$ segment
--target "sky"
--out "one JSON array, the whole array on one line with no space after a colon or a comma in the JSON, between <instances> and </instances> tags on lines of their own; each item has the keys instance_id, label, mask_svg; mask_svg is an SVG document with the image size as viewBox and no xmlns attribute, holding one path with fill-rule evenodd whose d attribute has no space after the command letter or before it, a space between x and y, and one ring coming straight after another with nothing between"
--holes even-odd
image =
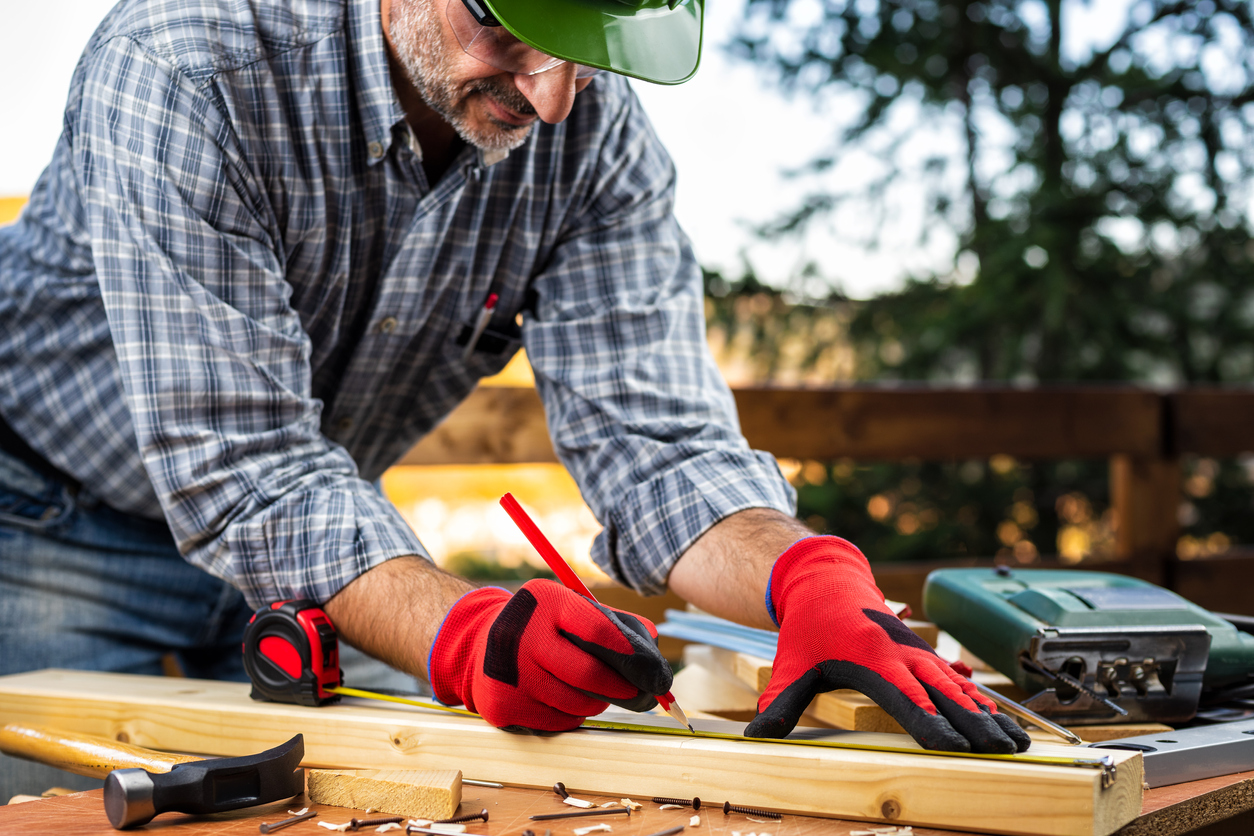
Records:
<instances>
[{"instance_id":1,"label":"sky","mask_svg":"<svg viewBox=\"0 0 1254 836\"><path fill-rule=\"evenodd\" d=\"M784 286L806 261L816 261L826 282L859 299L899 287L909 273L947 272L954 265L954 239L941 231L926 248L916 243L920 207L904 196L901 213L889 230L886 245L875 251L843 240L846 233L865 233L855 212L838 222L850 229L816 229L803 241L771 246L751 235L750 228L797 204L812 183L782 175L829 147L835 126L850 116L854 103L833 97L820 103L786 100L757 69L729 57L723 47L742 12L744 0L708 0L702 65L693 81L674 87L633 83L678 170L676 215L693 242L699 261L735 277L748 259L761 279ZM114 0L59 0L55 5L55 37L47 5L6 0L0 32L0 111L5 129L0 131L0 196L27 195L48 159L59 132L65 93L81 49ZM1129 0L1088 4L1077 0L1069 6L1085 19L1072 29L1099 40ZM846 159L837 176L854 178L866 167L860 159ZM921 134L920 143L944 141L943 137ZM824 287L795 287L819 296Z\"/></svg>"}]
</instances>

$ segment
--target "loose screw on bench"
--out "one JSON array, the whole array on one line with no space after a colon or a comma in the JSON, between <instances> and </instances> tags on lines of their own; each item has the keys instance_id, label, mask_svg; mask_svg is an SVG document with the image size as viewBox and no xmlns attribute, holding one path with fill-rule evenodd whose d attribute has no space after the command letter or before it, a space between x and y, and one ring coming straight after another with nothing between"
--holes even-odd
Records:
<instances>
[{"instance_id":1,"label":"loose screw on bench","mask_svg":"<svg viewBox=\"0 0 1254 836\"><path fill-rule=\"evenodd\" d=\"M730 802L725 802L723 806L724 816L732 812L753 816L763 817L778 820L782 819L782 815L777 813L749 808L731 804Z\"/></svg>"},{"instance_id":2,"label":"loose screw on bench","mask_svg":"<svg viewBox=\"0 0 1254 836\"><path fill-rule=\"evenodd\" d=\"M477 813L471 813L433 822L433 824L453 824L480 820L486 823L489 819L489 811L485 808Z\"/></svg>"},{"instance_id":3,"label":"loose screw on bench","mask_svg":"<svg viewBox=\"0 0 1254 836\"><path fill-rule=\"evenodd\" d=\"M702 804L700 797L695 797L691 800L674 798L654 797L652 801L659 804L672 804L680 806L691 807L695 810L699 810Z\"/></svg>"},{"instance_id":4,"label":"loose screw on bench","mask_svg":"<svg viewBox=\"0 0 1254 836\"><path fill-rule=\"evenodd\" d=\"M296 823L310 819L318 815L317 811L310 810L285 820L273 823L262 823L259 827L260 833L265 834L271 833Z\"/></svg>"}]
</instances>

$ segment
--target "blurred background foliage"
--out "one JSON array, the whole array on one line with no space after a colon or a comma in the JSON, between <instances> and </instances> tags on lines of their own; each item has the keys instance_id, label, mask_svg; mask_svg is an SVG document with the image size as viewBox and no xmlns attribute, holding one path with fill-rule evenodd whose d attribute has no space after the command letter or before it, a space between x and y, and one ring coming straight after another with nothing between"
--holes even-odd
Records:
<instances>
[{"instance_id":1,"label":"blurred background foliage","mask_svg":"<svg viewBox=\"0 0 1254 836\"><path fill-rule=\"evenodd\" d=\"M813 275L798 275L795 294L765 287L752 276L706 275L711 343L733 382L1003 384L1123 382L1154 386L1249 384L1254 377L1254 244L1250 241L1254 120L1253 19L1247 2L1131 2L1122 32L1109 44L1090 45L1068 26L1070 2L887 0L752 0L733 49L794 96L855 98L859 116L833 126L830 151L795 170L815 187L799 206L756 231L766 239L800 235L823 223L825 234L842 235L842 212L850 205L886 224L904 198L926 201L921 237L947 230L959 244L952 272L912 277L900 291L857 302L833 294L805 299L799 289L814 289ZM1071 562L1102 557L1112 544L1106 462L1025 463L1004 459L972 462L886 464L797 462L785 466L799 492L800 514L816 528L851 538L876 560L999 555L1028 563L1047 553ZM1254 541L1254 493L1251 461L1185 460L1178 554L1187 559ZM957 139L919 153L917 138L925 128ZM855 156L870 174L830 176ZM878 246L874 223L863 245Z\"/></svg>"}]
</instances>

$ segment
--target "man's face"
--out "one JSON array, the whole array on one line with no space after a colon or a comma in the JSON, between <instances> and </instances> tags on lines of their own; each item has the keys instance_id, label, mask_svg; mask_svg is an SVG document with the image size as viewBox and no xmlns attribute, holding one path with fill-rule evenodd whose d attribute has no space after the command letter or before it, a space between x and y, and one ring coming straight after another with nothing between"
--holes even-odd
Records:
<instances>
[{"instance_id":1,"label":"man's face","mask_svg":"<svg viewBox=\"0 0 1254 836\"><path fill-rule=\"evenodd\" d=\"M391 0L388 33L398 62L427 105L442 116L466 142L485 150L512 150L523 143L537 117L553 124L567 117L575 95L589 80L575 80L575 65L565 64L532 76L510 74L474 59L461 48L445 15L446 0Z\"/></svg>"}]
</instances>

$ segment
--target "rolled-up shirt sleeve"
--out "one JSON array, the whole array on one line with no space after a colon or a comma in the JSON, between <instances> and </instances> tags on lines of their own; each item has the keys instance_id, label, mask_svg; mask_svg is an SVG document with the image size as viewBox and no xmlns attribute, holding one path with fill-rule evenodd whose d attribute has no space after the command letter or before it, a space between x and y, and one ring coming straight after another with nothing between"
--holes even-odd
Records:
<instances>
[{"instance_id":1,"label":"rolled-up shirt sleeve","mask_svg":"<svg viewBox=\"0 0 1254 836\"><path fill-rule=\"evenodd\" d=\"M320 432L321 402L311 395L310 340L290 302L281 232L227 117L215 98L213 76L195 78L123 37L105 43L86 74L74 150L88 215L92 255L141 456L181 553L188 561L238 586L252 605L293 596L325 601L362 572L394 556L423 552L420 543L392 505L371 484L360 479L352 457Z\"/></svg>"},{"instance_id":2,"label":"rolled-up shirt sleeve","mask_svg":"<svg viewBox=\"0 0 1254 836\"><path fill-rule=\"evenodd\" d=\"M604 527L593 545L593 559L612 577L647 595L663 591L671 568L685 550L713 524L739 510L762 507L795 513L795 494L770 454L751 450L740 432L733 399L706 345L700 269L673 215L674 169L633 96L623 108L614 115L586 197L572 217L567 233L534 282L536 315L524 323L523 335L558 456L576 480L588 505Z\"/></svg>"}]
</instances>

